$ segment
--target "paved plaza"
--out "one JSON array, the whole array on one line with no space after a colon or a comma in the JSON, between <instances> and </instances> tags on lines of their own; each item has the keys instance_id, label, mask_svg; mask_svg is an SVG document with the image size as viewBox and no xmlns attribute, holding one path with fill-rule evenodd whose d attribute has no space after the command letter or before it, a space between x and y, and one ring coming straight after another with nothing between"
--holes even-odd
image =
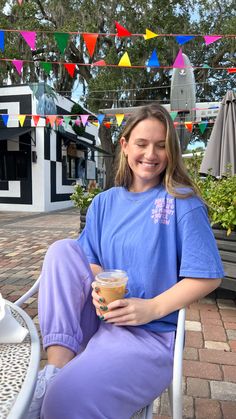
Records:
<instances>
[{"instance_id":1,"label":"paved plaza","mask_svg":"<svg viewBox=\"0 0 236 419\"><path fill-rule=\"evenodd\" d=\"M209 419L236 419L236 293L219 289L208 297L191 305L187 310L183 389L184 395L184 418ZM0 212L0 289L3 296L11 301L15 300L30 288L39 275L45 253L49 245L56 240L69 237L75 239L78 235L80 220L79 211L75 208L48 213L34 213ZM155 402L155 418L166 419L170 417L170 413L166 393ZM37 308L37 296L29 299L24 307L38 327ZM41 367L45 362L45 354L42 350Z\"/></svg>"}]
</instances>

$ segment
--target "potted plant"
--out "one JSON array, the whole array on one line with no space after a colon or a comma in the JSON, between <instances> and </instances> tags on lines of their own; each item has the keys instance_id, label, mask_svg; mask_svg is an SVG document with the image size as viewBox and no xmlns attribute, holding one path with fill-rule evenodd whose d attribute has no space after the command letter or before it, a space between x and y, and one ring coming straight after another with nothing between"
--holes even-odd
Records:
<instances>
[{"instance_id":1,"label":"potted plant","mask_svg":"<svg viewBox=\"0 0 236 419\"><path fill-rule=\"evenodd\" d=\"M225 269L226 275L222 285L225 288L236 290L236 174L232 175L230 170L227 170L226 175L219 179L212 177L210 171L206 177L201 177L198 170L200 166L201 156L194 156L193 159L189 159L186 164L188 168L190 175L197 185L208 207L209 217Z\"/></svg>"},{"instance_id":2,"label":"potted plant","mask_svg":"<svg viewBox=\"0 0 236 419\"><path fill-rule=\"evenodd\" d=\"M80 232L81 232L85 225L86 220L86 216L87 210L93 199L96 195L102 191L101 189L95 186L90 187L87 191L85 188L78 184L77 184L75 185L74 186L74 191L70 198L74 203L75 207L79 208L80 212Z\"/></svg>"}]
</instances>

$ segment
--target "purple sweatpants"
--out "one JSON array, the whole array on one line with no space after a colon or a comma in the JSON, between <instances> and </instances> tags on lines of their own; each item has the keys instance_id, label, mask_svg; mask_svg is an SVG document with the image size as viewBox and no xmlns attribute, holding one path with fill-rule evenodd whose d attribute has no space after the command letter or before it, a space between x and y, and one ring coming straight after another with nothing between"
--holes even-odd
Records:
<instances>
[{"instance_id":1,"label":"purple sweatpants","mask_svg":"<svg viewBox=\"0 0 236 419\"><path fill-rule=\"evenodd\" d=\"M174 332L164 333L154 333L139 327L120 327L100 321L97 316L91 298L91 283L94 279L87 260L77 241L70 239L64 239L56 242L49 248L44 261L39 294L39 316L44 348L53 345L60 345L68 348L78 354L75 358L59 371L49 386L44 401L41 414L41 419L119 419L129 419L136 411L150 403L154 399L168 386L172 378L174 336Z\"/></svg>"}]
</instances>

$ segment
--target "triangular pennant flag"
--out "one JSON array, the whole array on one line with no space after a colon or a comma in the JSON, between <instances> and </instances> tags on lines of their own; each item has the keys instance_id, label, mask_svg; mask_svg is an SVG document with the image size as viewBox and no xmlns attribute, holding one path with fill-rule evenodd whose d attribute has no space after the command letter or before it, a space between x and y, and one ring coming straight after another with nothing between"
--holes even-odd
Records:
<instances>
[{"instance_id":1,"label":"triangular pennant flag","mask_svg":"<svg viewBox=\"0 0 236 419\"><path fill-rule=\"evenodd\" d=\"M81 125L81 121L79 117L75 120L75 125L78 126L80 126Z\"/></svg>"},{"instance_id":2,"label":"triangular pennant flag","mask_svg":"<svg viewBox=\"0 0 236 419\"><path fill-rule=\"evenodd\" d=\"M66 128L68 126L71 120L71 117L69 116L63 116L64 121L66 125Z\"/></svg>"},{"instance_id":3,"label":"triangular pennant flag","mask_svg":"<svg viewBox=\"0 0 236 419\"><path fill-rule=\"evenodd\" d=\"M181 68L185 67L184 59L183 56L182 52L182 48L181 47L177 55L173 65L173 68Z\"/></svg>"},{"instance_id":4,"label":"triangular pennant flag","mask_svg":"<svg viewBox=\"0 0 236 419\"><path fill-rule=\"evenodd\" d=\"M174 121L178 113L179 112L173 111L171 111L170 114L172 121Z\"/></svg>"},{"instance_id":5,"label":"triangular pennant flag","mask_svg":"<svg viewBox=\"0 0 236 419\"><path fill-rule=\"evenodd\" d=\"M76 64L70 63L65 63L64 66L68 72L71 77L73 78L74 77L75 67L76 69Z\"/></svg>"},{"instance_id":6,"label":"triangular pennant flag","mask_svg":"<svg viewBox=\"0 0 236 419\"><path fill-rule=\"evenodd\" d=\"M131 67L131 63L127 52L125 52L121 58L118 64L118 66L120 66Z\"/></svg>"},{"instance_id":7,"label":"triangular pennant flag","mask_svg":"<svg viewBox=\"0 0 236 419\"><path fill-rule=\"evenodd\" d=\"M188 131L191 132L192 132L193 128L193 123L191 122L185 122L185 126Z\"/></svg>"},{"instance_id":8,"label":"triangular pennant flag","mask_svg":"<svg viewBox=\"0 0 236 419\"><path fill-rule=\"evenodd\" d=\"M97 117L99 124L101 125L105 117L105 115L103 114L98 114Z\"/></svg>"},{"instance_id":9,"label":"triangular pennant flag","mask_svg":"<svg viewBox=\"0 0 236 419\"><path fill-rule=\"evenodd\" d=\"M19 5L21 6L21 5L23 1L24 0L18 0Z\"/></svg>"},{"instance_id":10,"label":"triangular pennant flag","mask_svg":"<svg viewBox=\"0 0 236 419\"><path fill-rule=\"evenodd\" d=\"M143 35L145 40L148 40L158 36L158 34L153 32L148 29L146 29L146 34Z\"/></svg>"},{"instance_id":11,"label":"triangular pennant flag","mask_svg":"<svg viewBox=\"0 0 236 419\"><path fill-rule=\"evenodd\" d=\"M19 115L18 118L20 125L22 128L24 126L25 118L26 120L26 115Z\"/></svg>"},{"instance_id":12,"label":"triangular pennant flag","mask_svg":"<svg viewBox=\"0 0 236 419\"><path fill-rule=\"evenodd\" d=\"M54 122L56 122L56 126L58 126L62 125L63 121L63 118L60 117L56 117L56 121Z\"/></svg>"},{"instance_id":13,"label":"triangular pennant flag","mask_svg":"<svg viewBox=\"0 0 236 419\"><path fill-rule=\"evenodd\" d=\"M4 40L5 32L4 31L0 31L0 50L4 51Z\"/></svg>"},{"instance_id":14,"label":"triangular pennant flag","mask_svg":"<svg viewBox=\"0 0 236 419\"><path fill-rule=\"evenodd\" d=\"M110 128L111 126L111 122L107 121L108 122L104 122L104 126L107 128Z\"/></svg>"},{"instance_id":15,"label":"triangular pennant flag","mask_svg":"<svg viewBox=\"0 0 236 419\"><path fill-rule=\"evenodd\" d=\"M59 49L62 54L63 54L67 46L69 38L70 35L67 33L56 33L58 32L54 33L54 37L57 43Z\"/></svg>"},{"instance_id":16,"label":"triangular pennant flag","mask_svg":"<svg viewBox=\"0 0 236 419\"><path fill-rule=\"evenodd\" d=\"M85 114L87 115L80 115L81 120L84 127L87 123L87 119L88 121L89 114Z\"/></svg>"},{"instance_id":17,"label":"triangular pennant flag","mask_svg":"<svg viewBox=\"0 0 236 419\"><path fill-rule=\"evenodd\" d=\"M21 75L23 65L23 61L21 60L12 60L12 63L15 67L19 75Z\"/></svg>"},{"instance_id":18,"label":"triangular pennant flag","mask_svg":"<svg viewBox=\"0 0 236 419\"><path fill-rule=\"evenodd\" d=\"M215 42L216 41L222 38L221 36L203 36L204 40L205 40L205 44L208 45Z\"/></svg>"},{"instance_id":19,"label":"triangular pennant flag","mask_svg":"<svg viewBox=\"0 0 236 419\"><path fill-rule=\"evenodd\" d=\"M210 66L206 64L205 64L204 63L203 68L208 68L209 70Z\"/></svg>"},{"instance_id":20,"label":"triangular pennant flag","mask_svg":"<svg viewBox=\"0 0 236 419\"><path fill-rule=\"evenodd\" d=\"M39 63L41 68L48 74L50 73L51 70L52 72L52 63L48 62L41 62Z\"/></svg>"},{"instance_id":21,"label":"triangular pennant flag","mask_svg":"<svg viewBox=\"0 0 236 419\"><path fill-rule=\"evenodd\" d=\"M177 36L175 37L177 41L180 45L182 45L188 42L195 37L193 36L184 35L182 36Z\"/></svg>"},{"instance_id":22,"label":"triangular pennant flag","mask_svg":"<svg viewBox=\"0 0 236 419\"><path fill-rule=\"evenodd\" d=\"M200 122L198 125L199 128L201 133L203 134L208 124L208 122L206 121L204 122Z\"/></svg>"},{"instance_id":23,"label":"triangular pennant flag","mask_svg":"<svg viewBox=\"0 0 236 419\"><path fill-rule=\"evenodd\" d=\"M160 66L157 54L155 50L154 50L151 55L147 64L147 66L152 67L150 66L154 67L158 67Z\"/></svg>"},{"instance_id":24,"label":"triangular pennant flag","mask_svg":"<svg viewBox=\"0 0 236 419\"><path fill-rule=\"evenodd\" d=\"M32 115L33 120L35 127L37 127L40 117L39 115Z\"/></svg>"},{"instance_id":25,"label":"triangular pennant flag","mask_svg":"<svg viewBox=\"0 0 236 419\"><path fill-rule=\"evenodd\" d=\"M83 33L83 38L89 53L90 57L92 57L94 53L98 36L98 34L95 34Z\"/></svg>"},{"instance_id":26,"label":"triangular pennant flag","mask_svg":"<svg viewBox=\"0 0 236 419\"><path fill-rule=\"evenodd\" d=\"M133 34L130 32L125 28L117 22L115 20L115 23L117 31L117 36L120 37L130 36Z\"/></svg>"},{"instance_id":27,"label":"triangular pennant flag","mask_svg":"<svg viewBox=\"0 0 236 419\"><path fill-rule=\"evenodd\" d=\"M180 124L178 122L174 122L174 126L175 128Z\"/></svg>"},{"instance_id":28,"label":"triangular pennant flag","mask_svg":"<svg viewBox=\"0 0 236 419\"><path fill-rule=\"evenodd\" d=\"M56 115L47 115L46 119L46 123L50 123L51 127L53 127L55 123L56 119Z\"/></svg>"},{"instance_id":29,"label":"triangular pennant flag","mask_svg":"<svg viewBox=\"0 0 236 419\"><path fill-rule=\"evenodd\" d=\"M106 62L104 60L100 60L98 61L97 61L91 64L91 66L106 66Z\"/></svg>"},{"instance_id":30,"label":"triangular pennant flag","mask_svg":"<svg viewBox=\"0 0 236 419\"><path fill-rule=\"evenodd\" d=\"M99 126L99 123L95 121L93 121L92 124L97 127Z\"/></svg>"},{"instance_id":31,"label":"triangular pennant flag","mask_svg":"<svg viewBox=\"0 0 236 419\"><path fill-rule=\"evenodd\" d=\"M7 128L8 118L9 120L9 115L7 114L2 114L1 116L4 124Z\"/></svg>"},{"instance_id":32,"label":"triangular pennant flag","mask_svg":"<svg viewBox=\"0 0 236 419\"><path fill-rule=\"evenodd\" d=\"M124 114L116 114L116 116L115 114L118 126L120 126L124 118Z\"/></svg>"},{"instance_id":33,"label":"triangular pennant flag","mask_svg":"<svg viewBox=\"0 0 236 419\"><path fill-rule=\"evenodd\" d=\"M236 73L236 67L234 68L228 68L227 71L229 74L232 73Z\"/></svg>"},{"instance_id":34,"label":"triangular pennant flag","mask_svg":"<svg viewBox=\"0 0 236 419\"><path fill-rule=\"evenodd\" d=\"M36 32L32 31L20 31L21 36L22 36L31 49L31 50L35 50L36 40Z\"/></svg>"}]
</instances>

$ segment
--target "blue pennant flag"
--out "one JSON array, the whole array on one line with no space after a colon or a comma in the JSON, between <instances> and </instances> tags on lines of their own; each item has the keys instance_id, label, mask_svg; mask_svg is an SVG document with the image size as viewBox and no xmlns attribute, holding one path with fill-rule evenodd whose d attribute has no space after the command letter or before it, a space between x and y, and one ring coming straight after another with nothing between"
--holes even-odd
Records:
<instances>
[{"instance_id":1,"label":"blue pennant flag","mask_svg":"<svg viewBox=\"0 0 236 419\"><path fill-rule=\"evenodd\" d=\"M0 31L0 50L4 51L4 36L5 32L4 31Z\"/></svg>"},{"instance_id":2,"label":"blue pennant flag","mask_svg":"<svg viewBox=\"0 0 236 419\"><path fill-rule=\"evenodd\" d=\"M182 45L188 42L195 37L193 36L183 35L181 36L176 36L176 39L179 44Z\"/></svg>"},{"instance_id":3,"label":"blue pennant flag","mask_svg":"<svg viewBox=\"0 0 236 419\"><path fill-rule=\"evenodd\" d=\"M101 125L104 119L105 115L103 114L98 114L97 117L98 121L100 124Z\"/></svg>"},{"instance_id":4,"label":"blue pennant flag","mask_svg":"<svg viewBox=\"0 0 236 419\"><path fill-rule=\"evenodd\" d=\"M8 121L9 117L9 115L7 114L2 114L1 116L5 126L7 126Z\"/></svg>"},{"instance_id":5,"label":"blue pennant flag","mask_svg":"<svg viewBox=\"0 0 236 419\"><path fill-rule=\"evenodd\" d=\"M154 67L158 67L160 66L157 54L155 50L152 53L150 58L147 64L147 66Z\"/></svg>"}]
</instances>

